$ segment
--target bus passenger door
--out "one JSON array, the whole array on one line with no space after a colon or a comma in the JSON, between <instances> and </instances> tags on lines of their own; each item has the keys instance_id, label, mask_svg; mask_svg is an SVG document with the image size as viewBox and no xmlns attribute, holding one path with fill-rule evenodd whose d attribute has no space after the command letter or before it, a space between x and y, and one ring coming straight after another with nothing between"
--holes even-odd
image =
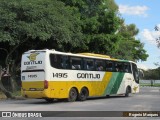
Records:
<instances>
[{"instance_id":1,"label":"bus passenger door","mask_svg":"<svg viewBox=\"0 0 160 120\"><path fill-rule=\"evenodd\" d=\"M132 93L138 93L139 91L139 74L138 69L136 64L132 63L132 72L134 80L133 79L132 88Z\"/></svg>"}]
</instances>

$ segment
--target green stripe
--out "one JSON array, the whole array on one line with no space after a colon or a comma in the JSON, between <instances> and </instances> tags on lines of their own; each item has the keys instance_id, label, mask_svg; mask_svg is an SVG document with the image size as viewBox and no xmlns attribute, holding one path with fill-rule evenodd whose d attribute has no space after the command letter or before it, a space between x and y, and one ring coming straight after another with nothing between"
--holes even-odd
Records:
<instances>
[{"instance_id":1,"label":"green stripe","mask_svg":"<svg viewBox=\"0 0 160 120\"><path fill-rule=\"evenodd\" d=\"M115 82L116 82L116 79L118 75L118 73L114 73L113 71L112 76L108 85L108 87L107 85L104 93L105 95L109 95L113 87Z\"/></svg>"},{"instance_id":2,"label":"green stripe","mask_svg":"<svg viewBox=\"0 0 160 120\"><path fill-rule=\"evenodd\" d=\"M119 88L124 76L124 73L114 72L113 71L112 76L108 85L108 87L107 85L103 95L105 95L116 94Z\"/></svg>"},{"instance_id":3,"label":"green stripe","mask_svg":"<svg viewBox=\"0 0 160 120\"><path fill-rule=\"evenodd\" d=\"M111 94L117 94L119 88L123 79L124 75L124 73L118 73L116 80L116 82L115 82L113 87L110 93Z\"/></svg>"}]
</instances>

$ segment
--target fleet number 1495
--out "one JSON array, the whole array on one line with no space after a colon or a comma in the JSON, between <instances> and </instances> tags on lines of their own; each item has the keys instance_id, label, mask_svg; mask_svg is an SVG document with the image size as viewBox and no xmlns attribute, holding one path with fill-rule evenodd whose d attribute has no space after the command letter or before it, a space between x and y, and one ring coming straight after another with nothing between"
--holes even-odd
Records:
<instances>
[{"instance_id":1,"label":"fleet number 1495","mask_svg":"<svg viewBox=\"0 0 160 120\"><path fill-rule=\"evenodd\" d=\"M53 78L56 78L54 77L59 78L67 78L68 76L68 74L66 73L53 73Z\"/></svg>"}]
</instances>

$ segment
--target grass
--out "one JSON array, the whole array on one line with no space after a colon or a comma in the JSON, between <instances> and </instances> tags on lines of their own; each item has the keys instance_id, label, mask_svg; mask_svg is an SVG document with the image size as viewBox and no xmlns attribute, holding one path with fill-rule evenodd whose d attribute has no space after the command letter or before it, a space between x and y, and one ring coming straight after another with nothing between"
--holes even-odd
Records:
<instances>
[{"instance_id":1,"label":"grass","mask_svg":"<svg viewBox=\"0 0 160 120\"><path fill-rule=\"evenodd\" d=\"M12 95L17 97L21 97L21 91L16 91L12 93ZM0 91L0 99L6 99L6 96L4 95L5 94Z\"/></svg>"},{"instance_id":2,"label":"grass","mask_svg":"<svg viewBox=\"0 0 160 120\"><path fill-rule=\"evenodd\" d=\"M150 85L152 84L140 84L140 86L146 86L156 87L160 87L160 83L155 83L157 84L153 84L153 86Z\"/></svg>"},{"instance_id":3,"label":"grass","mask_svg":"<svg viewBox=\"0 0 160 120\"><path fill-rule=\"evenodd\" d=\"M5 99L6 97L0 90L0 99Z\"/></svg>"},{"instance_id":4,"label":"grass","mask_svg":"<svg viewBox=\"0 0 160 120\"><path fill-rule=\"evenodd\" d=\"M11 94L14 96L21 96L21 91L16 91Z\"/></svg>"}]
</instances>

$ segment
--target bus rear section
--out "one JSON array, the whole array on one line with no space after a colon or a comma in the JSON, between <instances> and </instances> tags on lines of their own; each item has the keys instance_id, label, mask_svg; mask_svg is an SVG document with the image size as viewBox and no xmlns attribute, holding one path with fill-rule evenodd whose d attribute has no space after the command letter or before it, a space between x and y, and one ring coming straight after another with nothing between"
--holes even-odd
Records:
<instances>
[{"instance_id":1,"label":"bus rear section","mask_svg":"<svg viewBox=\"0 0 160 120\"><path fill-rule=\"evenodd\" d=\"M29 98L48 98L50 95L47 89L48 87L48 81L44 78L46 78L45 75L46 74L45 71L46 51L32 51L34 50L26 52L22 55L21 69L21 73L22 89L21 91L23 96Z\"/></svg>"}]
</instances>

